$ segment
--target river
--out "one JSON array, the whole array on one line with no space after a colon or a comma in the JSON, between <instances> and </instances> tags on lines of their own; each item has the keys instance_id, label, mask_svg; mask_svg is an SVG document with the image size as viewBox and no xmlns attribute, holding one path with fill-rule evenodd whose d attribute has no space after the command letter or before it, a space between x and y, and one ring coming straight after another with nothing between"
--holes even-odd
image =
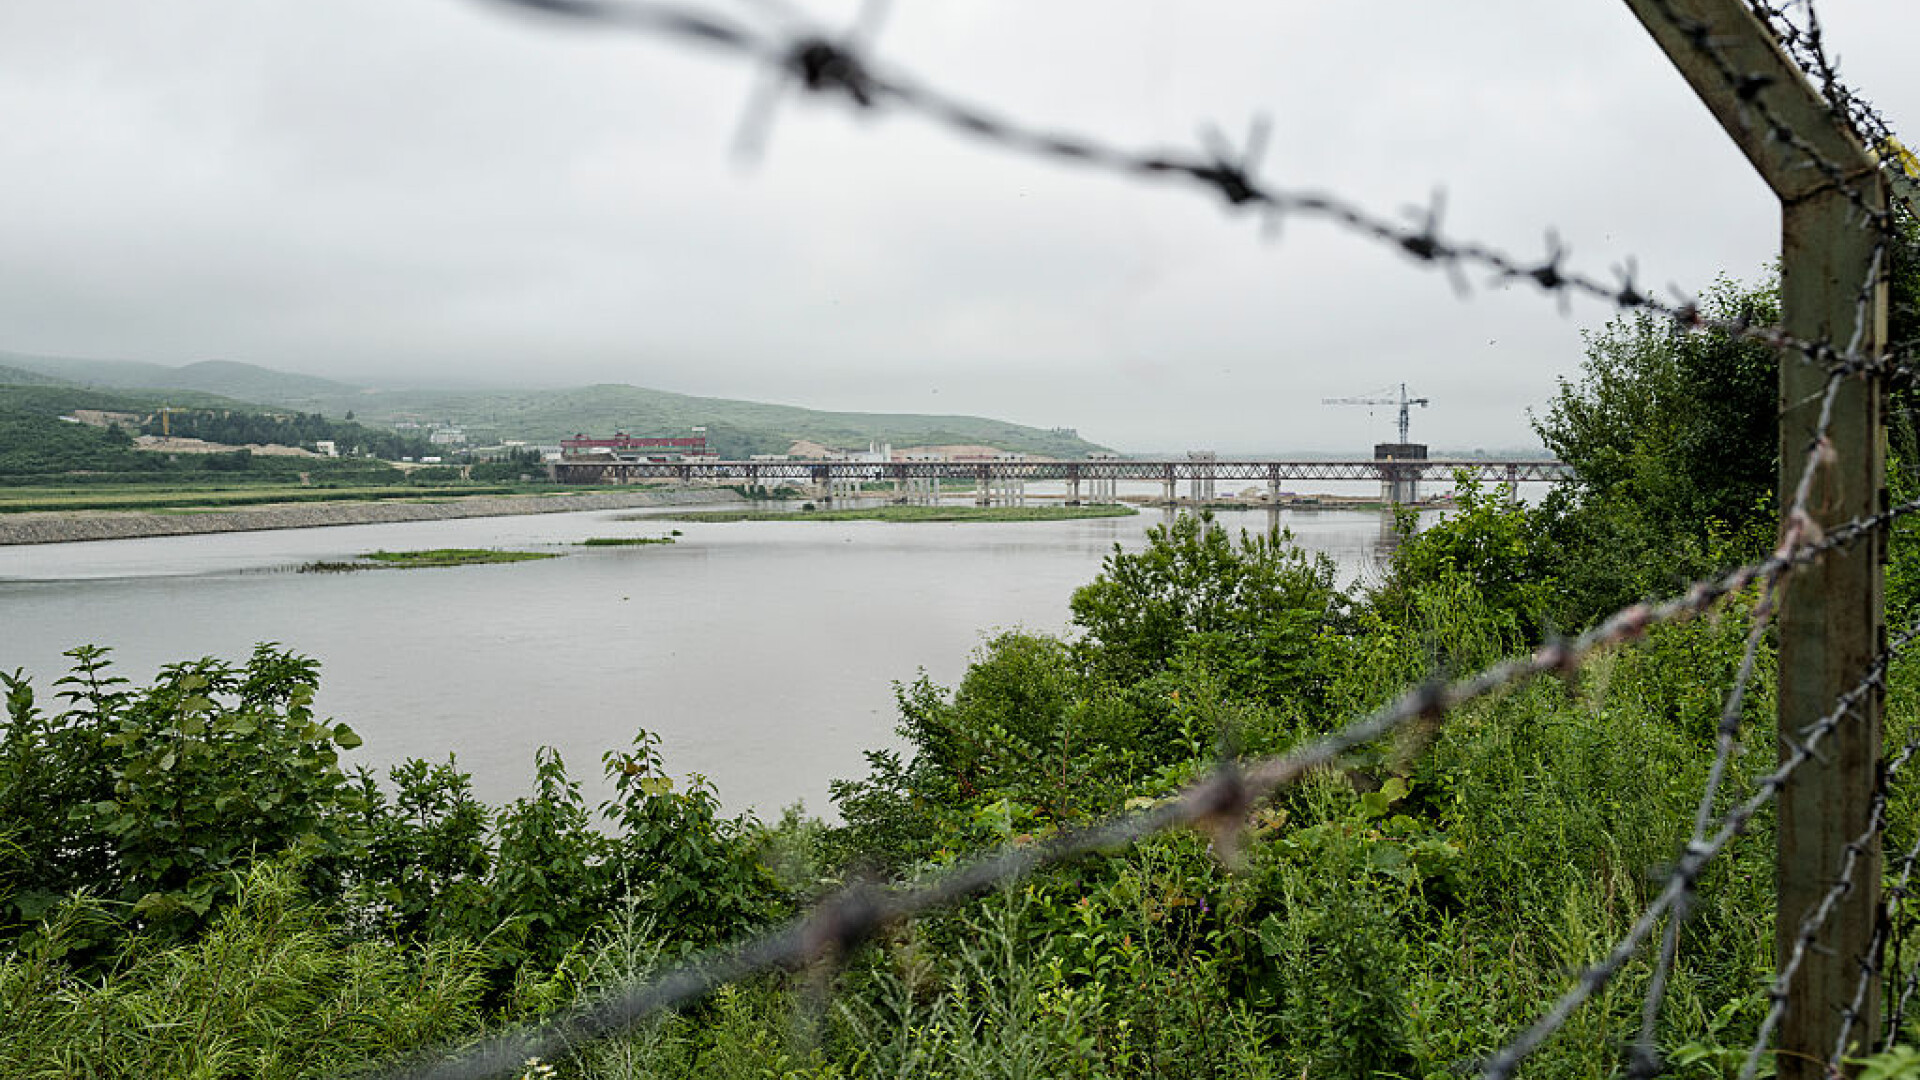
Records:
<instances>
[{"instance_id":1,"label":"river","mask_svg":"<svg viewBox=\"0 0 1920 1080\"><path fill-rule=\"evenodd\" d=\"M1092 579L1115 544L1136 551L1160 515L1043 523L892 524L872 522L663 523L613 511L0 547L0 670L26 669L47 706L69 649L85 642L111 647L118 672L142 685L165 663L211 655L243 660L256 642L273 641L322 661L319 713L351 724L366 741L347 761L378 768L413 755L442 759L452 750L481 797L496 804L527 792L535 748L554 745L593 802L604 797L599 755L628 743L638 727L657 732L669 772L709 777L727 807L772 816L793 802L829 814L828 781L864 773L863 750L897 745L892 686L921 672L950 687L972 653L997 628L1064 633L1071 591ZM495 546L566 552L563 558L513 564L329 574L297 573L299 565L371 551ZM1278 517L1305 547L1331 553L1350 577L1373 566L1382 532L1378 513L1288 510ZM683 534L674 545L598 548L573 546L589 536L660 536L675 527ZM1220 514L1229 528L1266 528L1268 511Z\"/></svg>"}]
</instances>

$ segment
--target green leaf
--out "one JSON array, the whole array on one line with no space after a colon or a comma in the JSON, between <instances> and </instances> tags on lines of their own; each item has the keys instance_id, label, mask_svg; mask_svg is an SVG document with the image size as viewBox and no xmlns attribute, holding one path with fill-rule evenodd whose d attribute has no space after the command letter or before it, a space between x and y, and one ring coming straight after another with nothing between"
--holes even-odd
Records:
<instances>
[{"instance_id":1,"label":"green leaf","mask_svg":"<svg viewBox=\"0 0 1920 1080\"><path fill-rule=\"evenodd\" d=\"M334 726L332 733L334 742L342 748L349 750L357 748L363 744L363 739L345 723L339 723Z\"/></svg>"}]
</instances>

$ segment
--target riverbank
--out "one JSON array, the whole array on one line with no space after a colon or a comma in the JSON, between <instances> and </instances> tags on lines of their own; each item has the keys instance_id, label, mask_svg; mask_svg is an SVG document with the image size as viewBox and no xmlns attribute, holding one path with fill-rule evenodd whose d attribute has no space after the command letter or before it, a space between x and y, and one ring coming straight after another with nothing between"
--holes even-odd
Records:
<instances>
[{"instance_id":1,"label":"riverbank","mask_svg":"<svg viewBox=\"0 0 1920 1080\"><path fill-rule=\"evenodd\" d=\"M400 522L708 504L729 496L723 489L627 490L590 494L450 497L442 501L278 504L193 512L162 513L127 511L28 512L0 517L0 545L35 544Z\"/></svg>"}]
</instances>

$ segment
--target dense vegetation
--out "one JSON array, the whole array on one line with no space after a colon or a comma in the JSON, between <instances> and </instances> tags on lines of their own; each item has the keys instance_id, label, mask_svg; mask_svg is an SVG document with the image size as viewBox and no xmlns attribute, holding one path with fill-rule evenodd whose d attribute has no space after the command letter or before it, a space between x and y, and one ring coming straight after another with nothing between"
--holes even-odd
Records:
<instances>
[{"instance_id":1,"label":"dense vegetation","mask_svg":"<svg viewBox=\"0 0 1920 1080\"><path fill-rule=\"evenodd\" d=\"M204 454L168 454L135 449L134 434L160 434L165 407L173 434L235 444L276 442L313 449L316 439L334 439L344 452L398 456L431 451L427 441L309 415L272 414L204 395L182 395L190 401L175 408L153 396L117 394L59 386L0 386L0 487L99 486L122 484L205 484L223 486L307 481L336 485L403 482L408 477L385 462L362 457L338 459L257 455L246 449ZM83 409L128 417L128 422L97 426L61 418Z\"/></svg>"},{"instance_id":2,"label":"dense vegetation","mask_svg":"<svg viewBox=\"0 0 1920 1080\"><path fill-rule=\"evenodd\" d=\"M674 782L646 732L602 760L615 797L590 809L556 753L538 754L530 795L501 808L479 804L455 761L405 761L380 778L339 764L358 737L312 713L317 664L266 644L242 665L208 659L172 666L149 688L117 681L100 650L81 648L48 701L22 673L4 677L8 716L0 751L0 1071L26 1076L331 1075L530 1020L778 918L857 874L904 879L1162 799L1227 755L1279 752L1346 723L1434 672L1471 670L1767 547L1774 441L1724 403L1771 413L1769 360L1739 344L1626 318L1594 336L1586 370L1537 418L1543 439L1581 467L1582 486L1533 510L1463 483L1457 512L1400 546L1379 583L1352 589L1283 533L1233 536L1202 515L1155 528L1143 551L1115 551L1072 600L1072 638L1007 632L986 643L954 688L918 679L898 688L902 752L872 751L867 774L834 785L839 822L729 818L702 781ZM564 1077L974 1077L1447 1076L1505 1042L1637 916L1689 830L1754 596L1733 596L1710 618L1659 627L1568 674L1477 702L1412 738L1367 748L1255 808L1248 832L1174 833L1054 872L895 932L825 970L752 981L551 1065ZM1772 960L1772 848L1766 819L1704 878L1657 1029L1671 1074L1726 1076L1763 1015ZM1528 1066L1539 1077L1613 1075L1638 1024L1650 962L1638 956ZM1722 797L1741 799L1773 755L1770 645L1742 711L1748 745ZM1890 743L1916 728L1915 671L1899 666L1888 699ZM1896 787L1887 845L1902 852L1914 840L1914 795ZM1892 580L1920 581L1913 547L1896 537ZM1765 300L1729 288L1710 301L1724 311Z\"/></svg>"},{"instance_id":3,"label":"dense vegetation","mask_svg":"<svg viewBox=\"0 0 1920 1080\"><path fill-rule=\"evenodd\" d=\"M150 415L141 426L141 434L160 435L165 431L175 436L235 445L256 444L277 444L313 449L322 441L332 441L340 454L396 460L433 456L440 451L424 436L365 426L351 420L334 421L315 413L274 413L240 410L174 409L164 418Z\"/></svg>"}]
</instances>

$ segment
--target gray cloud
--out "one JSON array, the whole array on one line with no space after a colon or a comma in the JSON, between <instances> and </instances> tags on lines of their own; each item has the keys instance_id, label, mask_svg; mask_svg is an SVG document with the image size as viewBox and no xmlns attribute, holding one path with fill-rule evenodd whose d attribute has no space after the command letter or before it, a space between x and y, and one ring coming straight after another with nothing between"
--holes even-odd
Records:
<instances>
[{"instance_id":1,"label":"gray cloud","mask_svg":"<svg viewBox=\"0 0 1920 1080\"><path fill-rule=\"evenodd\" d=\"M339 377L402 381L474 377L548 385L606 380L836 408L974 412L1076 428L1123 447L1360 448L1386 424L1318 401L1404 382L1436 400L1417 420L1417 436L1451 447L1524 443L1526 416L1580 360L1580 333L1610 313L1480 281L1463 302L1443 276L1321 221L1285 220L1278 238L1175 183L1134 182L1007 154L898 115L858 117L835 105L785 99L758 168L733 168L727 150L758 73L733 60L655 41L509 16L490 4L80 1L0 10L0 349L180 362L219 356ZM1636 257L1647 283L1701 290L1721 271L1752 277L1772 259L1779 227L1772 199L1621 4L1600 2L1178 4L1148 0L919 0L893 6L880 57L985 106L1135 146L1189 145L1205 120L1240 138L1255 112L1274 118L1264 176L1290 188L1325 189L1390 214L1446 189L1450 231L1530 254L1554 227L1593 274ZM1897 123L1920 107L1920 77L1896 50L1920 25L1910 5L1831 4L1824 17L1847 74ZM850 3L818 12L844 25Z\"/></svg>"}]
</instances>

